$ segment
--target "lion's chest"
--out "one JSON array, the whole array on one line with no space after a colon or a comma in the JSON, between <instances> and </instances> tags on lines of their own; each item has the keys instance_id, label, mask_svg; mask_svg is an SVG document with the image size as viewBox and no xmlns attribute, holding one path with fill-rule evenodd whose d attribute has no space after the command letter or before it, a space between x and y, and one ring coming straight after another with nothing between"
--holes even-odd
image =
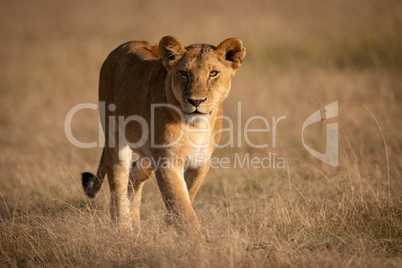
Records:
<instances>
[{"instance_id":1,"label":"lion's chest","mask_svg":"<svg viewBox=\"0 0 402 268\"><path fill-rule=\"evenodd\" d=\"M195 168L206 165L210 159L214 148L211 144L211 132L206 130L200 131L202 132L187 133L186 138L186 148L184 152L185 163L187 168Z\"/></svg>"}]
</instances>

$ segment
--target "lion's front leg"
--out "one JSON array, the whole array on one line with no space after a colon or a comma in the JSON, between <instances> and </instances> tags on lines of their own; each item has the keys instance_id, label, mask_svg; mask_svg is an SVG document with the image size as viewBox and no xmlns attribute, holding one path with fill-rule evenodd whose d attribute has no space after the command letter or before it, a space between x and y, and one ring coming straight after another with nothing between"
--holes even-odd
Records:
<instances>
[{"instance_id":1,"label":"lion's front leg","mask_svg":"<svg viewBox=\"0 0 402 268\"><path fill-rule=\"evenodd\" d=\"M184 176L188 191L191 202L193 202L196 195L209 170L209 164L205 164L198 167L192 168L188 168L185 172Z\"/></svg>"},{"instance_id":2,"label":"lion's front leg","mask_svg":"<svg viewBox=\"0 0 402 268\"><path fill-rule=\"evenodd\" d=\"M120 148L108 148L106 151L107 173L111 192L111 206L110 208L112 220L120 229L132 229L131 217L130 210L130 204L128 196L128 187L130 163L131 162L130 153L131 152L127 145Z\"/></svg>"},{"instance_id":3,"label":"lion's front leg","mask_svg":"<svg viewBox=\"0 0 402 268\"><path fill-rule=\"evenodd\" d=\"M159 188L166 207L171 215L171 218L176 226L190 227L190 229L198 231L200 230L200 225L196 215L192 207L191 202L182 170L178 168L172 168L163 165L157 169L155 173Z\"/></svg>"},{"instance_id":4,"label":"lion's front leg","mask_svg":"<svg viewBox=\"0 0 402 268\"><path fill-rule=\"evenodd\" d=\"M146 168L140 165L138 161L132 163L132 168L130 172L130 177L129 175L130 181L128 187L128 195L131 205L130 210L131 208L131 215L133 224L135 228L139 230L140 226L140 213L141 195L143 186L146 181L153 176L153 171L151 167Z\"/></svg>"}]
</instances>

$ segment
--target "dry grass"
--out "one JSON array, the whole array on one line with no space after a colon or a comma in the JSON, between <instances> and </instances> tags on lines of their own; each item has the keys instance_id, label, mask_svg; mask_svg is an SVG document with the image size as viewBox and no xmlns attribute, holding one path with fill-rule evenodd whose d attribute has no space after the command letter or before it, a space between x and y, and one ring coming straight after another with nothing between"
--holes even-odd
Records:
<instances>
[{"instance_id":1,"label":"dry grass","mask_svg":"<svg viewBox=\"0 0 402 268\"><path fill-rule=\"evenodd\" d=\"M301 266L316 267L402 267L402 136L401 131L402 71L402 4L398 1L312 1L292 2L258 0L245 3L234 1L201 1L197 4L186 1L151 3L140 1L122 1L118 3L71 1L67 3L44 1L0 1L0 97L0 264L12 266L108 266L221 267ZM268 117L286 115L287 119L279 123L277 148L254 149L244 143L242 147L217 150L216 156L233 158L235 153L261 156L270 151L287 158L287 169L214 169L210 171L196 199L194 206L207 236L206 240L189 239L160 228L165 209L154 183L148 182L144 190L142 213L143 223L142 233L118 233L110 225L108 213L108 190L106 186L95 200L87 200L80 189L79 172L86 170L95 170L101 149L79 149L70 144L64 135L64 117L75 104L97 101L97 82L100 65L108 53L119 44L131 39L158 40L165 34L175 35L185 44L203 42L216 44L231 35L241 38L248 50L247 58L234 81L231 94L225 105L226 114L235 120L237 102L242 101L243 121L256 113ZM312 157L303 147L300 133L303 122L310 114L335 100L339 100L339 167L332 168ZM87 110L76 115L73 124L73 132L80 140L91 141L97 137L97 111ZM325 149L325 125L325 121L306 132L310 147ZM255 142L272 141L272 135L267 133L252 137Z\"/></svg>"}]
</instances>

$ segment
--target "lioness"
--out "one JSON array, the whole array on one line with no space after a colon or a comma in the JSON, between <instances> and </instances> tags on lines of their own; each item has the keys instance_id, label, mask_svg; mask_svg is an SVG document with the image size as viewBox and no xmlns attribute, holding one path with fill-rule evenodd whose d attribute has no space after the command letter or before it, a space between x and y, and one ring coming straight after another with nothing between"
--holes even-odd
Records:
<instances>
[{"instance_id":1,"label":"lioness","mask_svg":"<svg viewBox=\"0 0 402 268\"><path fill-rule=\"evenodd\" d=\"M159 188L169 214L164 219L178 226L187 226L195 230L200 230L200 225L192 206L194 198L209 169L209 160L219 141L221 135L223 101L229 94L232 78L244 59L246 52L241 40L230 38L215 46L204 44L196 44L185 47L173 36L164 36L158 44L135 41L126 43L113 50L103 64L100 72L99 93L99 102L104 104L105 111L101 113L101 121L105 136L105 145L96 175L86 172L82 174L82 182L85 193L92 198L98 192L107 172L111 193L111 211L112 219L118 226L131 229L139 225L141 192L144 182L155 174Z\"/></svg>"}]
</instances>

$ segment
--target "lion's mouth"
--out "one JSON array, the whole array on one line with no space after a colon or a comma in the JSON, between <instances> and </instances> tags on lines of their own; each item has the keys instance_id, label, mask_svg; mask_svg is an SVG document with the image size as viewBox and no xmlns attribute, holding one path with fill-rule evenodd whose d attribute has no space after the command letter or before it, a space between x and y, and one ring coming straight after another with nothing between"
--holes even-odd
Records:
<instances>
[{"instance_id":1,"label":"lion's mouth","mask_svg":"<svg viewBox=\"0 0 402 268\"><path fill-rule=\"evenodd\" d=\"M187 111L186 114L191 115L198 115L202 116L209 115L212 113L212 110L208 112L200 111L200 110L196 108L192 111Z\"/></svg>"},{"instance_id":2,"label":"lion's mouth","mask_svg":"<svg viewBox=\"0 0 402 268\"><path fill-rule=\"evenodd\" d=\"M188 107L186 104L183 108L183 112L187 115L192 116L207 116L212 114L213 109L211 109L208 107L200 106L202 107L197 107L191 106L193 107Z\"/></svg>"},{"instance_id":3,"label":"lion's mouth","mask_svg":"<svg viewBox=\"0 0 402 268\"><path fill-rule=\"evenodd\" d=\"M193 112L187 113L187 115L196 116L207 116L211 115L212 111L208 112L209 113L204 113L197 110L196 110Z\"/></svg>"},{"instance_id":4,"label":"lion's mouth","mask_svg":"<svg viewBox=\"0 0 402 268\"><path fill-rule=\"evenodd\" d=\"M197 110L193 111L195 112L189 113L192 114L205 115L208 113L203 113Z\"/></svg>"}]
</instances>

